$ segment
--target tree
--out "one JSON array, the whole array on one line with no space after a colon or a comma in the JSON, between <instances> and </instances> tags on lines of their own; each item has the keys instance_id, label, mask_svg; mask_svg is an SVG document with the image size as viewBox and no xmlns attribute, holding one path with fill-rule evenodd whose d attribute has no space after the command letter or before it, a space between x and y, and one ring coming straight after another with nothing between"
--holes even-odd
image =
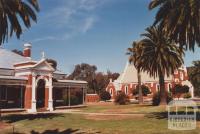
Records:
<instances>
[{"instance_id":1,"label":"tree","mask_svg":"<svg viewBox=\"0 0 200 134\"><path fill-rule=\"evenodd\" d=\"M23 56L23 52L21 50L15 49L11 51L19 55Z\"/></svg>"},{"instance_id":2,"label":"tree","mask_svg":"<svg viewBox=\"0 0 200 134\"><path fill-rule=\"evenodd\" d=\"M94 93L94 92L99 94L101 92L99 91L105 90L108 84L110 79L114 80L118 78L119 74L117 73L113 73L109 71L105 74L101 72L96 72L97 68L95 65L90 65L86 63L84 63L76 65L74 71L68 77L68 79L74 80L72 79L80 80L84 80L88 82L88 86L89 88L88 92L90 93Z\"/></svg>"},{"instance_id":3,"label":"tree","mask_svg":"<svg viewBox=\"0 0 200 134\"><path fill-rule=\"evenodd\" d=\"M77 80L84 80L88 82L89 91L95 91L96 86L95 73L97 69L98 68L94 65L90 65L86 63L84 63L76 65L74 70L71 75L68 76L68 79Z\"/></svg>"},{"instance_id":4,"label":"tree","mask_svg":"<svg viewBox=\"0 0 200 134\"><path fill-rule=\"evenodd\" d=\"M140 48L139 43L134 41L132 44L132 47L127 49L128 53L127 51L127 55L129 55L129 62L134 64L135 65L137 64L138 60L136 60L140 57L141 47ZM137 72L138 83L139 97L139 104L143 104L143 98L141 84L141 75L140 70L138 67Z\"/></svg>"},{"instance_id":5,"label":"tree","mask_svg":"<svg viewBox=\"0 0 200 134\"><path fill-rule=\"evenodd\" d=\"M166 96L165 83L165 79L164 81L165 76L169 76L173 74L175 70L179 68L183 63L183 60L182 55L184 54L182 50L165 36L164 35L161 27L153 27L155 26L147 28L145 33L141 35L143 38L140 42L140 47L142 48L142 52L140 52L140 56L137 60L136 68L142 71L145 71L150 74L150 76L156 77L158 76L159 77L160 91L160 104L165 106L166 102Z\"/></svg>"},{"instance_id":6,"label":"tree","mask_svg":"<svg viewBox=\"0 0 200 134\"><path fill-rule=\"evenodd\" d=\"M189 49L194 51L195 45L196 43L200 48L200 1L198 0L154 0L150 2L149 7L150 10L157 8L158 8L158 10L155 17L154 25L159 24L165 31L166 36L175 41L175 42L180 44L180 47L184 47L189 48Z\"/></svg>"},{"instance_id":7,"label":"tree","mask_svg":"<svg viewBox=\"0 0 200 134\"><path fill-rule=\"evenodd\" d=\"M57 61L53 59L46 59L46 60L56 71L57 67Z\"/></svg>"},{"instance_id":8,"label":"tree","mask_svg":"<svg viewBox=\"0 0 200 134\"><path fill-rule=\"evenodd\" d=\"M115 80L119 77L120 74L118 73L114 73L108 70L107 72L108 73L104 75L105 83L105 89L108 84L109 84L110 80L114 81Z\"/></svg>"},{"instance_id":9,"label":"tree","mask_svg":"<svg viewBox=\"0 0 200 134\"><path fill-rule=\"evenodd\" d=\"M146 96L151 93L149 89L150 88L144 85L141 86L142 91L142 95L145 96ZM133 95L138 95L139 93L139 86L137 84L136 89L133 89Z\"/></svg>"},{"instance_id":10,"label":"tree","mask_svg":"<svg viewBox=\"0 0 200 134\"><path fill-rule=\"evenodd\" d=\"M188 71L188 73L189 79L194 87L194 89L195 95L200 96L200 60L196 61L193 61L193 65Z\"/></svg>"},{"instance_id":11,"label":"tree","mask_svg":"<svg viewBox=\"0 0 200 134\"><path fill-rule=\"evenodd\" d=\"M7 41L10 35L11 37L14 31L14 34L15 32L17 38L19 38L23 31L22 28L22 26L19 19L20 18L26 28L30 28L31 26L31 20L35 21L36 23L37 19L36 14L34 10L39 11L39 6L37 0L25 0L27 1L21 0L0 0L0 6L1 10L0 15L0 30L1 28L0 35L0 46L5 40Z\"/></svg>"}]
</instances>

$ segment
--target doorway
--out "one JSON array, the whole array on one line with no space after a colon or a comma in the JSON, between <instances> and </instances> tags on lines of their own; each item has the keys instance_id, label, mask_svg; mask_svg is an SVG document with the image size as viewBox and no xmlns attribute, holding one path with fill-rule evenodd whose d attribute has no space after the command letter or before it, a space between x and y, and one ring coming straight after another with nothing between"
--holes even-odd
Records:
<instances>
[{"instance_id":1,"label":"doorway","mask_svg":"<svg viewBox=\"0 0 200 134\"><path fill-rule=\"evenodd\" d=\"M37 84L36 93L36 97L37 103L36 104L36 108L44 108L45 106L45 80L41 79L40 79Z\"/></svg>"}]
</instances>

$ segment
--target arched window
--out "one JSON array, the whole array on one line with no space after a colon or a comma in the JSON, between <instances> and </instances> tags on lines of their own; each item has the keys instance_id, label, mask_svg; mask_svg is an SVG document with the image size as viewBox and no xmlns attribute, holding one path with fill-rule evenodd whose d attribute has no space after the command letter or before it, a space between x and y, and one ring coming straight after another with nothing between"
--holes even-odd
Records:
<instances>
[{"instance_id":1,"label":"arched window","mask_svg":"<svg viewBox=\"0 0 200 134\"><path fill-rule=\"evenodd\" d=\"M125 94L128 94L128 86L125 86Z\"/></svg>"},{"instance_id":2,"label":"arched window","mask_svg":"<svg viewBox=\"0 0 200 134\"><path fill-rule=\"evenodd\" d=\"M170 83L168 83L168 92L171 92L172 84Z\"/></svg>"},{"instance_id":3,"label":"arched window","mask_svg":"<svg viewBox=\"0 0 200 134\"><path fill-rule=\"evenodd\" d=\"M113 89L111 87L110 91L110 95L113 96Z\"/></svg>"}]
</instances>

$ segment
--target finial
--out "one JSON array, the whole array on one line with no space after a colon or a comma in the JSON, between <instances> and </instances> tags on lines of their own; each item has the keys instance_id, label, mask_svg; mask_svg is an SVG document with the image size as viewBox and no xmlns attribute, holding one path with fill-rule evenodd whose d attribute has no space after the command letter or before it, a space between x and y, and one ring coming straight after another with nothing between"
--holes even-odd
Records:
<instances>
[{"instance_id":1,"label":"finial","mask_svg":"<svg viewBox=\"0 0 200 134\"><path fill-rule=\"evenodd\" d=\"M45 52L43 50L41 54L42 55L42 59L45 59Z\"/></svg>"}]
</instances>

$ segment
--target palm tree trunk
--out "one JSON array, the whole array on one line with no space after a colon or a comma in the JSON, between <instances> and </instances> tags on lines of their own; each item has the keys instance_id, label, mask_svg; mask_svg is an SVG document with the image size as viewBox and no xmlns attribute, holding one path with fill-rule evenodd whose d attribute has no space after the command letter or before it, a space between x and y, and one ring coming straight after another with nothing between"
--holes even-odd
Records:
<instances>
[{"instance_id":1,"label":"palm tree trunk","mask_svg":"<svg viewBox=\"0 0 200 134\"><path fill-rule=\"evenodd\" d=\"M160 92L160 105L166 105L167 103L167 99L166 95L165 86L164 76L161 72L159 75Z\"/></svg>"},{"instance_id":2,"label":"palm tree trunk","mask_svg":"<svg viewBox=\"0 0 200 134\"><path fill-rule=\"evenodd\" d=\"M138 82L139 96L139 104L143 104L143 97L141 85L141 74L139 70L138 71L137 73L138 77Z\"/></svg>"}]
</instances>

